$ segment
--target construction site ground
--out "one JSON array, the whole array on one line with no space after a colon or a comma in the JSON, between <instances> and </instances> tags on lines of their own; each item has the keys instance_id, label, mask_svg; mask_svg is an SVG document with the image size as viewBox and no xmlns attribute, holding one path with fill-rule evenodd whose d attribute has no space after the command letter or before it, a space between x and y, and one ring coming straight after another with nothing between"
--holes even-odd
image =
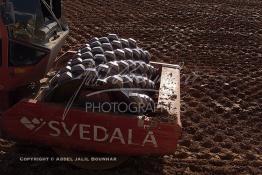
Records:
<instances>
[{"instance_id":1,"label":"construction site ground","mask_svg":"<svg viewBox=\"0 0 262 175\"><path fill-rule=\"evenodd\" d=\"M27 155L36 156L52 155L53 153L45 148L37 148L33 146L14 146L9 142L0 140L0 175L31 175L35 174L42 175L62 174L67 175L75 174L80 175L100 174L105 175L117 174L121 175L126 174L168 175L179 174L262 174L262 81L262 2L258 0L115 0L64 0L65 12L70 28L70 35L61 52L76 49L93 37L105 36L109 33L115 33L124 38L132 37L137 40L140 46L151 52L154 61L176 64L181 65L181 116L183 128L183 136L174 154L160 157L132 157L119 167L110 170L100 171L94 171L79 169L66 163L56 162L20 162L19 157Z\"/></svg>"}]
</instances>

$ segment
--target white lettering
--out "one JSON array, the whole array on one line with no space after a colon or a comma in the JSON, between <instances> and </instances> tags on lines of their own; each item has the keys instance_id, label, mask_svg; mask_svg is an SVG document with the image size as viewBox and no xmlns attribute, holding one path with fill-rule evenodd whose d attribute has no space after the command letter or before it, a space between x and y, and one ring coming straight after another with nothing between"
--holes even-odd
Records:
<instances>
[{"instance_id":1,"label":"white lettering","mask_svg":"<svg viewBox=\"0 0 262 175\"><path fill-rule=\"evenodd\" d=\"M77 127L77 124L74 124L72 128L70 129L72 130L68 130L66 124L63 122L61 122L62 125L65 131L68 136L72 136L73 132L74 132L76 127Z\"/></svg>"},{"instance_id":2,"label":"white lettering","mask_svg":"<svg viewBox=\"0 0 262 175\"><path fill-rule=\"evenodd\" d=\"M132 129L128 129L128 144L131 144L129 145L133 144L132 141Z\"/></svg>"},{"instance_id":3,"label":"white lettering","mask_svg":"<svg viewBox=\"0 0 262 175\"><path fill-rule=\"evenodd\" d=\"M109 143L110 142L111 144L113 140L116 139L120 140L122 144L126 144L125 143L121 130L118 128L116 128L113 133L111 138L110 139Z\"/></svg>"},{"instance_id":4,"label":"white lettering","mask_svg":"<svg viewBox=\"0 0 262 175\"><path fill-rule=\"evenodd\" d=\"M89 137L85 137L85 134L89 134L91 132L89 130L85 130L85 128L89 128L90 130L90 125L81 124L79 125L80 139L85 140L90 140L90 138Z\"/></svg>"},{"instance_id":5,"label":"white lettering","mask_svg":"<svg viewBox=\"0 0 262 175\"><path fill-rule=\"evenodd\" d=\"M98 126L94 125L94 141L101 142L106 141L108 139L109 135L107 133L107 129L101 126ZM100 130L104 133L104 137L100 138L98 138L98 130Z\"/></svg>"},{"instance_id":6,"label":"white lettering","mask_svg":"<svg viewBox=\"0 0 262 175\"><path fill-rule=\"evenodd\" d=\"M151 143L155 146L153 147L158 147L154 134L152 131L149 131L144 140L142 146L143 146L147 143Z\"/></svg>"},{"instance_id":7,"label":"white lettering","mask_svg":"<svg viewBox=\"0 0 262 175\"><path fill-rule=\"evenodd\" d=\"M76 132L79 131L79 138L82 140L91 140L97 142L107 142L109 139L109 143L116 142L121 142L121 144L136 145L143 146L148 145L156 147L158 147L158 143L157 142L153 131L151 131L147 132L143 140L137 140L136 137L133 137L133 132L135 132L131 129L126 129L123 136L123 131L119 128L115 128L111 136L106 127L96 125L92 126L85 124L77 124L77 123L73 125L67 126L65 122L51 121L48 124L50 131L49 135L54 137L58 137L62 134L66 135L70 137Z\"/></svg>"},{"instance_id":8,"label":"white lettering","mask_svg":"<svg viewBox=\"0 0 262 175\"><path fill-rule=\"evenodd\" d=\"M140 144L133 142L133 130L132 129L128 129L128 144L131 145L140 145Z\"/></svg>"},{"instance_id":9,"label":"white lettering","mask_svg":"<svg viewBox=\"0 0 262 175\"><path fill-rule=\"evenodd\" d=\"M54 121L50 121L48 124L49 127L54 131L56 132L54 133L50 133L50 135L56 137L60 135L61 133L61 131L53 125L56 124L54 125L59 125L59 122Z\"/></svg>"}]
</instances>

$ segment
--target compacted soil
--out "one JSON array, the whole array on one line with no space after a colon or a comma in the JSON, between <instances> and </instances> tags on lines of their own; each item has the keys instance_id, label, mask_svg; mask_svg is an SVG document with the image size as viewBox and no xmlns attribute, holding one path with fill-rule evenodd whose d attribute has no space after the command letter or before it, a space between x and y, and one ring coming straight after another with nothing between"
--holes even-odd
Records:
<instances>
[{"instance_id":1,"label":"compacted soil","mask_svg":"<svg viewBox=\"0 0 262 175\"><path fill-rule=\"evenodd\" d=\"M32 147L14 146L10 149L10 142L0 141L0 174L6 175L55 174L86 174L149 174L233 174L262 174L262 48L262 1L256 0L139 0L64 0L65 14L69 24L71 33L62 51L74 50L93 37L105 36L109 33L115 33L125 38L131 37L137 40L140 46L150 51L153 56L153 60L167 63L178 64L182 67L181 74L181 113L183 128L183 136L174 154L161 157L146 157L132 158L118 168L99 172L79 169L64 163L54 163L42 162L24 163L19 161L18 157L22 155L45 155L50 153L46 150Z\"/></svg>"}]
</instances>

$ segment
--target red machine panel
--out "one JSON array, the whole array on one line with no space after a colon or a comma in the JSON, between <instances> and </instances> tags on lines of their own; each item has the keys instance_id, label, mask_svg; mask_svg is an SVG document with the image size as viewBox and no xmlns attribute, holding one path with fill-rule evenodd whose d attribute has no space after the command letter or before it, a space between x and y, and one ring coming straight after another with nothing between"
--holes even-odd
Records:
<instances>
[{"instance_id":1,"label":"red machine panel","mask_svg":"<svg viewBox=\"0 0 262 175\"><path fill-rule=\"evenodd\" d=\"M3 130L11 137L18 139L30 141L36 143L59 147L84 151L91 151L121 155L161 155L175 152L177 142L181 135L181 126L179 125L180 121L175 124L160 123L153 123L148 120L140 119L136 116L126 115L120 115L104 113L97 113L82 111L74 108L70 109L64 121L62 119L65 111L63 106L59 106L55 104L25 101L22 101L13 108L4 114L1 122Z\"/></svg>"}]
</instances>

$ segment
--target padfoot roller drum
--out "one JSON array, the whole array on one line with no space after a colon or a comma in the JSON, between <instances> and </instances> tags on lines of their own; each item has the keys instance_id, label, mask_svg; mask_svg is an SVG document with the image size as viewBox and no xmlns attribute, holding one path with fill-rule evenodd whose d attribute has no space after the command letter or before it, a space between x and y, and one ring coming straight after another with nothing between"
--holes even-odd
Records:
<instances>
[{"instance_id":1,"label":"padfoot roller drum","mask_svg":"<svg viewBox=\"0 0 262 175\"><path fill-rule=\"evenodd\" d=\"M108 94L113 101L121 102L122 99L127 104L136 103L131 106L141 106L145 109L149 106L154 109L154 105L152 97L148 96L148 91L152 92L156 88L155 81L157 81L156 77L158 69L149 63L151 56L148 51L146 51L138 47L135 40L131 38L127 39L121 38L114 34L109 34L107 37L93 38L80 49L78 51L58 73L51 82L48 92L49 102L54 101L51 99L60 99L64 94L60 94L61 90L67 88L68 92L66 93L69 98L76 90L70 86L72 88L68 88L68 84L76 82L75 79L82 81L97 78L97 83L87 82L84 84L83 89L89 90L87 92L105 89L119 89L120 92L110 92ZM88 99L84 97L76 97L74 104L83 106ZM84 71L90 68L95 68L96 73L91 74ZM141 114L148 112L145 110L139 110L138 113ZM119 95L121 93L123 97L115 96L116 93ZM83 92L76 95L85 95ZM100 102L106 102L102 98ZM65 93L65 89L61 91ZM130 109L125 112L130 112Z\"/></svg>"},{"instance_id":2,"label":"padfoot roller drum","mask_svg":"<svg viewBox=\"0 0 262 175\"><path fill-rule=\"evenodd\" d=\"M151 56L149 52L139 47L136 41L131 38L125 39L120 37L115 34L110 34L106 37L94 38L84 45L76 52L68 52L58 59L64 64L56 72L47 74L54 76L45 78L39 91L34 97L21 101L12 108L3 114L1 125L5 133L8 133L9 137L32 142L38 144L44 144L60 150L69 150L74 153L81 152L110 154L120 156L149 155L163 155L175 152L177 142L181 135L180 108L180 74L179 66L161 63L151 62Z\"/></svg>"}]
</instances>

